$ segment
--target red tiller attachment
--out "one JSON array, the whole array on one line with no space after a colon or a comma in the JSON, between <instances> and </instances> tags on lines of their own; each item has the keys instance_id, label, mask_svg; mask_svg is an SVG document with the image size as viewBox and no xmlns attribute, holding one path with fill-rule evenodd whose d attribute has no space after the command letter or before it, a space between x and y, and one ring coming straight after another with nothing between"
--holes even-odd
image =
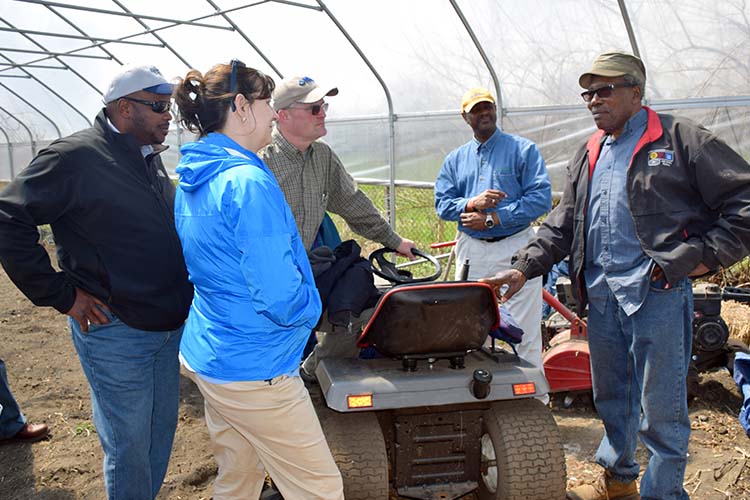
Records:
<instances>
[{"instance_id":1,"label":"red tiller attachment","mask_svg":"<svg viewBox=\"0 0 750 500\"><path fill-rule=\"evenodd\" d=\"M543 363L545 374L550 386L550 392L567 392L591 389L590 354L587 339L587 326L586 322L565 306L560 301L545 290L543 290L543 300L570 322L570 329L557 334L550 340L550 347L543 353Z\"/></svg>"}]
</instances>

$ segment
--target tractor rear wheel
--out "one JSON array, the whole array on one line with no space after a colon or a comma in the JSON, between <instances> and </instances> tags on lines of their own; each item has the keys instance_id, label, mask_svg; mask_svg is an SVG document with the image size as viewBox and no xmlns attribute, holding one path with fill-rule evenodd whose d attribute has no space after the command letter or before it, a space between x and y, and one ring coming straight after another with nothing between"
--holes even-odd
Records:
<instances>
[{"instance_id":1,"label":"tractor rear wheel","mask_svg":"<svg viewBox=\"0 0 750 500\"><path fill-rule=\"evenodd\" d=\"M549 409L536 399L497 402L483 414L481 445L481 474L477 494L478 500L508 500L522 498L529 500L553 500L565 498L566 477L564 453L559 430Z\"/></svg>"},{"instance_id":2,"label":"tractor rear wheel","mask_svg":"<svg viewBox=\"0 0 750 500\"><path fill-rule=\"evenodd\" d=\"M342 476L344 487L344 495L347 500L380 500L387 499L389 494L388 469L388 458L383 434L375 414L371 412L365 413L339 413L327 408L321 394L320 399L312 397L327 442Z\"/></svg>"}]
</instances>

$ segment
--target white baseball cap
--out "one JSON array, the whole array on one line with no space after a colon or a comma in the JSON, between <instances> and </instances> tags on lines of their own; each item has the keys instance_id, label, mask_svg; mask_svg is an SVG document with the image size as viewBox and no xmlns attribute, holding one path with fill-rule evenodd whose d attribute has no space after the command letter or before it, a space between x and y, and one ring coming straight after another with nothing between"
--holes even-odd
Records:
<instances>
[{"instance_id":1,"label":"white baseball cap","mask_svg":"<svg viewBox=\"0 0 750 500\"><path fill-rule=\"evenodd\" d=\"M293 77L282 81L275 88L273 92L273 106L276 111L287 108L295 103L313 103L327 96L335 96L339 92L337 88L320 87L314 80L308 77Z\"/></svg>"},{"instance_id":2,"label":"white baseball cap","mask_svg":"<svg viewBox=\"0 0 750 500\"><path fill-rule=\"evenodd\" d=\"M174 85L167 82L158 69L154 66L126 66L118 73L113 78L106 91L103 96L103 100L105 104L109 103L135 92L143 90L154 93L164 95L171 95L174 89Z\"/></svg>"}]
</instances>

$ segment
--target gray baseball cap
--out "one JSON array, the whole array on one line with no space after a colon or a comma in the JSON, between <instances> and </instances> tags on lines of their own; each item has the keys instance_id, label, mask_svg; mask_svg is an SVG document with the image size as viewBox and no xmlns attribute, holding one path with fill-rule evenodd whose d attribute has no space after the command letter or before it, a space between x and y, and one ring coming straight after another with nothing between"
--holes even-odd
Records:
<instances>
[{"instance_id":1,"label":"gray baseball cap","mask_svg":"<svg viewBox=\"0 0 750 500\"><path fill-rule=\"evenodd\" d=\"M158 69L154 66L126 66L118 73L113 78L103 96L103 100L105 104L112 102L129 94L143 90L154 93L164 95L171 95L174 89L174 85L167 82Z\"/></svg>"},{"instance_id":2,"label":"gray baseball cap","mask_svg":"<svg viewBox=\"0 0 750 500\"><path fill-rule=\"evenodd\" d=\"M327 96L333 96L337 95L339 91L336 87L328 89L322 88L311 78L307 77L293 77L284 80L277 85L273 93L273 106L276 111L287 108L295 103L313 103Z\"/></svg>"}]
</instances>

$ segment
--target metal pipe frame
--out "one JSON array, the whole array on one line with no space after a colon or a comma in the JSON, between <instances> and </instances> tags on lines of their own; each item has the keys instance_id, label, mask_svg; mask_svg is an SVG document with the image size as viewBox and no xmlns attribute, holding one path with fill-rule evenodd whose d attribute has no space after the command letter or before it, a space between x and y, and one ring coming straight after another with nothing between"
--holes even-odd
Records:
<instances>
[{"instance_id":1,"label":"metal pipe frame","mask_svg":"<svg viewBox=\"0 0 750 500\"><path fill-rule=\"evenodd\" d=\"M109 43L119 43L143 46L162 47L162 45L150 42L142 42L126 40L110 39L78 35L62 33L57 33L24 29L16 28L11 29L11 28L0 27L0 31L11 32L26 35L48 36L50 37L83 40L97 41Z\"/></svg>"},{"instance_id":2,"label":"metal pipe frame","mask_svg":"<svg viewBox=\"0 0 750 500\"><path fill-rule=\"evenodd\" d=\"M0 86L4 88L9 92L27 105L52 124L56 131L58 138L62 137L61 131L55 121L52 120L48 115L43 112L33 104L24 98L19 94L9 87L2 83L0 83Z\"/></svg>"},{"instance_id":3,"label":"metal pipe frame","mask_svg":"<svg viewBox=\"0 0 750 500\"><path fill-rule=\"evenodd\" d=\"M6 66L10 68L10 69L15 68L19 68L24 67L29 68L44 69L67 70L67 67L62 66L42 65L36 65L25 63L18 63L14 64L8 63L4 63L0 62L0 66Z\"/></svg>"},{"instance_id":4,"label":"metal pipe frame","mask_svg":"<svg viewBox=\"0 0 750 500\"><path fill-rule=\"evenodd\" d=\"M9 74L6 75L0 74L0 78L17 78L30 79L31 77L27 75L23 75Z\"/></svg>"},{"instance_id":5,"label":"metal pipe frame","mask_svg":"<svg viewBox=\"0 0 750 500\"><path fill-rule=\"evenodd\" d=\"M0 48L0 52L4 51L19 52L25 52L40 54L50 54L45 57L26 62L27 65L45 61L51 59L56 55L68 57L77 57L101 59L114 60L122 64L115 56L108 57L77 54L79 52L86 50L98 48L107 53L109 52L103 47L108 42L99 42L88 46L76 48L66 52L58 53L47 53L40 51L30 51L19 49L10 49ZM179 25L181 23L174 23L154 28L149 28L143 31L122 37L116 40L124 40L150 34L168 29ZM229 13L243 9L256 4L250 4L214 12L192 19L192 21L211 18L217 15ZM0 72L8 71L0 68ZM311 7L317 10L317 8Z\"/></svg>"},{"instance_id":6,"label":"metal pipe frame","mask_svg":"<svg viewBox=\"0 0 750 500\"><path fill-rule=\"evenodd\" d=\"M0 47L0 52L14 52L19 53L42 54L46 56L42 59L35 60L25 63L25 65L29 65L38 62L55 58L59 56L62 57L75 57L93 59L100 59L109 60L112 58L105 56L98 56L94 55L78 54L71 52L55 52L44 50L21 49L17 48ZM75 49L75 51L79 51L89 49L94 47L87 47L83 48Z\"/></svg>"},{"instance_id":7,"label":"metal pipe frame","mask_svg":"<svg viewBox=\"0 0 750 500\"><path fill-rule=\"evenodd\" d=\"M137 20L143 19L147 20L170 23L189 25L199 27L229 30L232 30L228 27L210 24L179 20L180 19L167 18L142 14L135 14L124 8L125 12L95 8L77 5L73 5L43 0L14 0L19 2L37 4L41 5L68 9L115 16L128 17Z\"/></svg>"},{"instance_id":8,"label":"metal pipe frame","mask_svg":"<svg viewBox=\"0 0 750 500\"><path fill-rule=\"evenodd\" d=\"M283 75L280 71L271 61L249 37L224 13L219 14L260 56L276 74L278 78L283 79ZM218 13L220 10L218 6L213 0L206 0ZM246 7L249 7L266 3L267 0L262 0L262 1L247 5Z\"/></svg>"},{"instance_id":9,"label":"metal pipe frame","mask_svg":"<svg viewBox=\"0 0 750 500\"><path fill-rule=\"evenodd\" d=\"M21 125L21 127L25 129L28 134L30 138L30 142L33 156L36 154L36 149L34 137L29 127L22 121L2 106L0 106L0 111L4 112L10 117Z\"/></svg>"},{"instance_id":10,"label":"metal pipe frame","mask_svg":"<svg viewBox=\"0 0 750 500\"><path fill-rule=\"evenodd\" d=\"M151 35L152 36L162 43L164 47L174 54L183 64L189 68L193 67L182 55L173 48L159 35L152 32ZM138 17L133 14L129 9L118 0L110 0L114 3L124 11L129 14L132 18L142 26L147 29L150 27L143 21L142 17Z\"/></svg>"},{"instance_id":11,"label":"metal pipe frame","mask_svg":"<svg viewBox=\"0 0 750 500\"><path fill-rule=\"evenodd\" d=\"M77 25L61 13L54 7L50 6L46 6L46 8L70 26L75 30L84 36L88 37L87 33ZM102 44L98 47L113 60L122 66L123 63Z\"/></svg>"},{"instance_id":12,"label":"metal pipe frame","mask_svg":"<svg viewBox=\"0 0 750 500\"><path fill-rule=\"evenodd\" d=\"M91 121L75 106L53 89L41 80L31 73L24 68L20 66L18 69L24 72L27 76L27 77L31 78L67 105L82 117L89 126L91 125ZM12 60L2 53L2 50L0 50L0 56L9 62L14 63ZM9 76L11 75L6 75L0 74L0 77Z\"/></svg>"},{"instance_id":13,"label":"metal pipe frame","mask_svg":"<svg viewBox=\"0 0 750 500\"><path fill-rule=\"evenodd\" d=\"M59 63L65 65L73 74L79 78L96 92L100 95L102 95L101 91L91 82L72 67L66 65L63 61L56 57L55 56L55 60ZM29 35L21 32L17 32L22 36L38 47L43 50L48 50L44 45L37 41ZM0 21L4 23L12 28L17 29L14 25L5 19L0 16Z\"/></svg>"},{"instance_id":14,"label":"metal pipe frame","mask_svg":"<svg viewBox=\"0 0 750 500\"><path fill-rule=\"evenodd\" d=\"M13 145L10 140L10 137L2 126L0 126L0 132L5 136L7 147L9 163L9 172L11 180L15 176L13 155L12 150L13 152Z\"/></svg>"},{"instance_id":15,"label":"metal pipe frame","mask_svg":"<svg viewBox=\"0 0 750 500\"><path fill-rule=\"evenodd\" d=\"M476 48L489 71L495 87L496 99L497 101L496 106L499 112L498 118L500 129L504 128L503 127L505 112L499 79L492 64L467 19L458 5L456 0L449 0L455 11L469 35Z\"/></svg>"},{"instance_id":16,"label":"metal pipe frame","mask_svg":"<svg viewBox=\"0 0 750 500\"><path fill-rule=\"evenodd\" d=\"M388 86L372 64L360 48L338 20L321 0L315 0L318 4L353 47L363 61L368 67L380 84L383 89L387 101L388 111L389 139L390 184L389 188L388 209L388 217L391 227L395 229L396 225L395 208L395 187L393 184L395 177L395 165L396 161L395 152L395 116L392 98Z\"/></svg>"},{"instance_id":17,"label":"metal pipe frame","mask_svg":"<svg viewBox=\"0 0 750 500\"><path fill-rule=\"evenodd\" d=\"M629 38L630 45L634 55L640 58L640 53L633 27L629 16L625 0L618 0L618 3L623 21Z\"/></svg>"}]
</instances>

